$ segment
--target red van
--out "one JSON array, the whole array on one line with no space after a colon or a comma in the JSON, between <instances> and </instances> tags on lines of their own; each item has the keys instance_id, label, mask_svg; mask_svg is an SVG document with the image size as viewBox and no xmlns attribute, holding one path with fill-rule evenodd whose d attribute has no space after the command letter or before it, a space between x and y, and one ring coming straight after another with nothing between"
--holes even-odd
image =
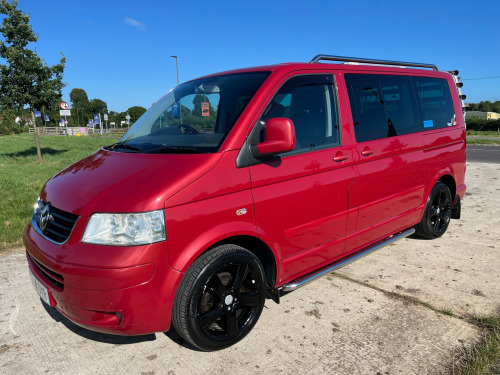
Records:
<instances>
[{"instance_id":1,"label":"red van","mask_svg":"<svg viewBox=\"0 0 500 375\"><path fill-rule=\"evenodd\" d=\"M463 104L456 72L440 72L434 65L319 55L309 63L291 63L229 71L192 80L171 90L140 118L118 142L100 150L55 175L44 185L24 237L32 283L43 301L80 326L100 332L129 335L175 330L191 344L203 350L223 349L241 340L255 326L267 298L279 302L279 297L328 272L393 241L413 233L427 239L443 236L451 218L460 218L460 202L467 190L464 183L466 150Z\"/></svg>"}]
</instances>

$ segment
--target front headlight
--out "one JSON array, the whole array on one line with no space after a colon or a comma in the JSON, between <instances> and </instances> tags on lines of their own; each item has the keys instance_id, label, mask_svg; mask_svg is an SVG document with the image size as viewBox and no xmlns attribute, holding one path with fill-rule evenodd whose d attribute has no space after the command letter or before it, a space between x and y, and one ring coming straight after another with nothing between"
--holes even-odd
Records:
<instances>
[{"instance_id":1,"label":"front headlight","mask_svg":"<svg viewBox=\"0 0 500 375\"><path fill-rule=\"evenodd\" d=\"M163 210L158 210L141 213L129 213L125 214L109 213L97 213L92 215L89 220L82 238L82 242L96 244L120 246L141 245L155 243L166 239L166 235L164 215Z\"/></svg>"}]
</instances>

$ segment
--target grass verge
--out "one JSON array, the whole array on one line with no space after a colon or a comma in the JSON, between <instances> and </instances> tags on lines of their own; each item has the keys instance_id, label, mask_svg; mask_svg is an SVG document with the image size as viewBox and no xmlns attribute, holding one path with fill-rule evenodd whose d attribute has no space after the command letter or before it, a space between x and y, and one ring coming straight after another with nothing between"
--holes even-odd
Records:
<instances>
[{"instance_id":1,"label":"grass verge","mask_svg":"<svg viewBox=\"0 0 500 375\"><path fill-rule=\"evenodd\" d=\"M499 140L484 139L480 139L468 138L467 140L467 144L488 145L500 145L500 138L497 139Z\"/></svg>"},{"instance_id":2,"label":"grass verge","mask_svg":"<svg viewBox=\"0 0 500 375\"><path fill-rule=\"evenodd\" d=\"M438 308L429 303L422 301L415 297L393 292L387 291L371 284L354 279L344 275L332 271L332 275L378 291L391 298L400 300L404 302L425 307L440 314L460 319L465 319L470 323L481 329L484 333L482 339L474 345L462 349L456 354L453 362L450 366L449 374L454 375L500 375L500 317L489 317L475 316L461 317L454 314L451 308Z\"/></svg>"},{"instance_id":3,"label":"grass verge","mask_svg":"<svg viewBox=\"0 0 500 375\"><path fill-rule=\"evenodd\" d=\"M103 137L76 137L54 136L40 136L40 144L44 163L38 164L35 145L34 134L20 134L0 137L0 252L22 244L22 234L31 217L33 205L43 185L48 179L59 171L94 152L101 147L116 142L116 140ZM72 194L69 190L66 194Z\"/></svg>"},{"instance_id":4,"label":"grass verge","mask_svg":"<svg viewBox=\"0 0 500 375\"><path fill-rule=\"evenodd\" d=\"M468 321L478 326L484 330L485 334L482 340L472 347L464 349L457 355L458 360L455 360L449 374L458 375L489 375L500 374L500 317L470 317Z\"/></svg>"},{"instance_id":5,"label":"grass verge","mask_svg":"<svg viewBox=\"0 0 500 375\"><path fill-rule=\"evenodd\" d=\"M467 130L466 133L467 136L471 136L490 137L499 137L500 139L500 133L496 131L483 131Z\"/></svg>"}]
</instances>

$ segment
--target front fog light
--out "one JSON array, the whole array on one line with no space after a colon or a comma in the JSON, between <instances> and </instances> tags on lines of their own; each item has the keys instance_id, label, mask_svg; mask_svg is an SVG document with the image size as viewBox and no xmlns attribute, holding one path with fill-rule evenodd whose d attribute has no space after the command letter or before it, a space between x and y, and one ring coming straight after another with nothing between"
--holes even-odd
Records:
<instances>
[{"instance_id":1,"label":"front fog light","mask_svg":"<svg viewBox=\"0 0 500 375\"><path fill-rule=\"evenodd\" d=\"M166 239L166 235L164 215L162 210L141 213L114 214L99 213L93 214L90 218L82 238L82 242L94 244L111 245L119 246L142 245L162 241Z\"/></svg>"}]
</instances>

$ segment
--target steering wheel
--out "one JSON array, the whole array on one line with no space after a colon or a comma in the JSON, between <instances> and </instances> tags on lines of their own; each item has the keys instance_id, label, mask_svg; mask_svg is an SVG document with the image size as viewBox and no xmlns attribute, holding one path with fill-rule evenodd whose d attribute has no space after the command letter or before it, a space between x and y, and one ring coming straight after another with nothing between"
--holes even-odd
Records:
<instances>
[{"instance_id":1,"label":"steering wheel","mask_svg":"<svg viewBox=\"0 0 500 375\"><path fill-rule=\"evenodd\" d=\"M183 129L183 133L192 134L199 134L199 133L196 129L189 125L185 124L181 124L180 123L179 128Z\"/></svg>"}]
</instances>

